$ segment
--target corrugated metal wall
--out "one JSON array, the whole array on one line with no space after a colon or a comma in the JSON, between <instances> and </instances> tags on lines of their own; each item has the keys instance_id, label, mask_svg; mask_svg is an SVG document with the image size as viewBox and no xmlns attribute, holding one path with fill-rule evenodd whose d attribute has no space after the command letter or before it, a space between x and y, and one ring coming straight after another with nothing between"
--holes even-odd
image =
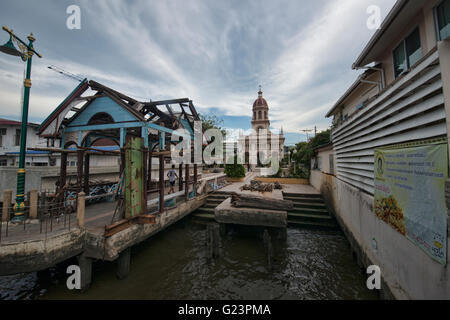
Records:
<instances>
[{"instance_id":1,"label":"corrugated metal wall","mask_svg":"<svg viewBox=\"0 0 450 320\"><path fill-rule=\"evenodd\" d=\"M333 130L332 137L336 158L336 174L338 178L371 194L374 194L374 148L408 142L416 140L441 137L447 134L445 119L444 98L443 94L438 52L436 51L406 75L380 95L377 99L371 102L351 119L339 127Z\"/></svg>"}]
</instances>

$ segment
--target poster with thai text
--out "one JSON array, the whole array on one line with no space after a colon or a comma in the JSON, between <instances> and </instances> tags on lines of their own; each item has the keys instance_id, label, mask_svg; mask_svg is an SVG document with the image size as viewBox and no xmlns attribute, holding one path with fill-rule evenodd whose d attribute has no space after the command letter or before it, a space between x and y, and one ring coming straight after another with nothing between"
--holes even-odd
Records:
<instances>
[{"instance_id":1,"label":"poster with thai text","mask_svg":"<svg viewBox=\"0 0 450 320\"><path fill-rule=\"evenodd\" d=\"M447 210L445 200L445 182L448 176L447 151L447 144L431 144L415 147L384 149L376 149L374 157L375 163L375 175L374 210L377 217L387 223L400 233L405 236L434 259L442 264L446 265L447 239Z\"/></svg>"}]
</instances>

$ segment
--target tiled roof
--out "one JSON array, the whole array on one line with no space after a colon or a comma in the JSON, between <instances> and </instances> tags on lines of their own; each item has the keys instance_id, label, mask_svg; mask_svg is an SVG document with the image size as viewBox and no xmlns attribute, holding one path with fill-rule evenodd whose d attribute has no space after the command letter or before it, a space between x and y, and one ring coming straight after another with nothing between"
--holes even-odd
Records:
<instances>
[{"instance_id":1,"label":"tiled roof","mask_svg":"<svg viewBox=\"0 0 450 320\"><path fill-rule=\"evenodd\" d=\"M1 118L0 119L0 125L13 125L20 126L22 122L14 120L7 119ZM28 122L28 126L39 126L39 124Z\"/></svg>"}]
</instances>

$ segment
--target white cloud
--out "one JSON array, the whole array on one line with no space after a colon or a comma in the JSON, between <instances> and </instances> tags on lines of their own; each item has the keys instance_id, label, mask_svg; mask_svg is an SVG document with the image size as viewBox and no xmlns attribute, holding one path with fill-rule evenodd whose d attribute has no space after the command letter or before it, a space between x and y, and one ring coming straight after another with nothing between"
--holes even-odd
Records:
<instances>
[{"instance_id":1,"label":"white cloud","mask_svg":"<svg viewBox=\"0 0 450 320\"><path fill-rule=\"evenodd\" d=\"M374 3L382 6L384 15L396 0L287 1L267 2L255 1L235 2L203 1L151 1L137 0L132 2L99 0L97 1L81 1L82 21L83 42L62 56L54 55L33 61L30 115L45 118L76 85L74 81L48 70L47 66L53 64L79 75L83 75L141 100L189 97L203 113L215 107L227 115L250 115L258 84L262 84L265 97L269 103L272 126L277 129L282 126L286 132L298 132L305 128L325 129L330 122L323 118L326 112L353 81L357 73L350 71L350 66L373 32L366 28L366 7ZM18 114L22 87L23 65L18 61L0 56L0 89L2 114ZM37 24L51 23L38 20L30 10L27 17ZM77 33L64 33L63 41L70 41ZM40 7L52 8L53 3L41 1ZM55 29L53 36L68 31ZM42 47L50 49L50 43L41 43Z\"/></svg>"}]
</instances>

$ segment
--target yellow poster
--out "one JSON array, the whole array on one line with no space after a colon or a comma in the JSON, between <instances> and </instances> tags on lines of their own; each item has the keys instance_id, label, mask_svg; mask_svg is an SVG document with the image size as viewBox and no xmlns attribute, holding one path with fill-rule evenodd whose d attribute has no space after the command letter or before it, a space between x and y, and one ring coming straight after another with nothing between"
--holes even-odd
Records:
<instances>
[{"instance_id":1,"label":"yellow poster","mask_svg":"<svg viewBox=\"0 0 450 320\"><path fill-rule=\"evenodd\" d=\"M387 223L400 233L406 237L440 263L446 265L447 239L447 210L445 200L445 183L448 175L447 144L431 144L415 147L384 149L376 149L374 157L375 163L375 177L374 210L377 217Z\"/></svg>"}]
</instances>

